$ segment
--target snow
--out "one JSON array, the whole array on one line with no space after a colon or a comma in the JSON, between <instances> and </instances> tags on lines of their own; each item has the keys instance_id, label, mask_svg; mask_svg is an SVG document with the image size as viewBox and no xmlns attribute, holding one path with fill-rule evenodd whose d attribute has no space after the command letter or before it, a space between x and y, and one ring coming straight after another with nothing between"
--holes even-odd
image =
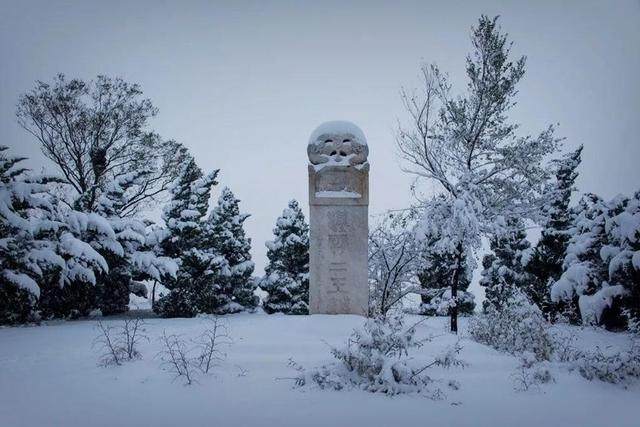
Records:
<instances>
[{"instance_id":1,"label":"snow","mask_svg":"<svg viewBox=\"0 0 640 427\"><path fill-rule=\"evenodd\" d=\"M152 278L160 281L164 275L175 277L179 267L175 260L171 258L160 256L158 256L152 252L146 251L136 251L131 254L131 262L138 271L148 274Z\"/></svg>"},{"instance_id":2,"label":"snow","mask_svg":"<svg viewBox=\"0 0 640 427\"><path fill-rule=\"evenodd\" d=\"M635 251L632 257L632 261L633 265L636 270L640 270L640 250L636 251Z\"/></svg>"},{"instance_id":3,"label":"snow","mask_svg":"<svg viewBox=\"0 0 640 427\"><path fill-rule=\"evenodd\" d=\"M318 142L323 142L318 140L323 134L350 134L362 145L367 145L367 141L364 133L356 124L346 121L328 121L318 126L312 133L309 139L308 145L314 144Z\"/></svg>"},{"instance_id":4,"label":"snow","mask_svg":"<svg viewBox=\"0 0 640 427\"><path fill-rule=\"evenodd\" d=\"M580 295L579 302L580 313L584 324L592 324L597 325L599 322L603 312L607 308L611 307L613 301L613 297L625 295L626 291L623 286L619 285L613 286L604 286L593 295Z\"/></svg>"},{"instance_id":5,"label":"snow","mask_svg":"<svg viewBox=\"0 0 640 427\"><path fill-rule=\"evenodd\" d=\"M40 289L35 280L23 273L17 273L11 270L5 269L2 273L6 279L10 282L21 288L31 292L38 298L40 294Z\"/></svg>"},{"instance_id":6,"label":"snow","mask_svg":"<svg viewBox=\"0 0 640 427\"><path fill-rule=\"evenodd\" d=\"M560 279L551 286L551 297L552 301L557 302L564 300L568 300L572 298L575 290L582 290L589 283L589 267L587 263L581 262L570 266L562 275Z\"/></svg>"},{"instance_id":7,"label":"snow","mask_svg":"<svg viewBox=\"0 0 640 427\"><path fill-rule=\"evenodd\" d=\"M313 368L333 361L327 345L342 345L353 329L362 325L363 319L356 316L295 316L252 314L224 316L235 343L225 349L228 358L209 376L199 376L196 385L185 386L159 367L160 361L155 357L161 348L158 339L163 330L190 338L198 336L205 329L206 319L147 319L146 334L151 338L138 346L143 358L117 367L98 367L99 352L91 346L96 334L95 321L54 322L40 327L0 328L0 425L16 427L55 426L208 426L340 426L363 427L394 426L506 426L533 427L546 426L617 427L638 426L637 409L640 404L640 386L634 384L628 389L596 381L590 381L556 366L550 369L557 382L541 386L541 391L515 392L512 375L520 363L518 359L469 340L466 336L466 319L461 319L461 358L470 364L467 368L430 369L429 375L440 382L447 399L435 401L413 394L392 397L359 391L324 391L308 386L298 390L289 379L297 373L287 365L289 357L305 367ZM430 360L456 342L456 337L445 332L448 318L431 318L417 327L416 336L438 335L432 342L417 350L414 356ZM579 347L616 349L626 345L628 336L596 329L555 326L577 334ZM447 385L450 380L457 381L461 388L455 391ZM106 319L106 325L116 325L120 320Z\"/></svg>"}]
</instances>

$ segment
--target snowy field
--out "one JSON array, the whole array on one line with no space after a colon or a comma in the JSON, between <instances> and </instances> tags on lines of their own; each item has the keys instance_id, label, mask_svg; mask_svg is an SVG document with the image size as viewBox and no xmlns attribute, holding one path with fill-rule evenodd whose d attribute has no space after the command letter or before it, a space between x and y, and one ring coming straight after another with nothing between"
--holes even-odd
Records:
<instances>
[{"instance_id":1,"label":"snowy field","mask_svg":"<svg viewBox=\"0 0 640 427\"><path fill-rule=\"evenodd\" d=\"M430 371L430 376L440 380L446 399L435 401L420 395L385 396L359 391L323 391L312 387L296 388L291 378L297 373L287 364L289 357L308 368L332 361L327 344L338 345L364 320L356 316L292 316L253 314L225 316L234 342L227 350L227 359L211 375L198 377L198 383L188 386L161 369L157 354L161 348L159 338L164 330L189 338L197 336L208 322L203 319L148 319L146 328L150 341L140 344L142 359L114 367L102 367L97 364L99 355L92 342L97 334L94 320L62 322L36 327L0 328L0 426L198 426L460 426L639 426L637 409L640 404L640 386L622 387L584 379L559 367L552 368L556 382L525 392L515 392L513 375L518 365L517 359L471 341L462 335L462 359L469 363L469 367ZM455 337L445 332L448 319L432 318L419 326L418 335L438 335L433 341L417 351L416 356L429 360L455 342ZM581 346L624 346L625 335L575 327ZM450 379L458 381L461 387L455 391L447 385Z\"/></svg>"}]
</instances>

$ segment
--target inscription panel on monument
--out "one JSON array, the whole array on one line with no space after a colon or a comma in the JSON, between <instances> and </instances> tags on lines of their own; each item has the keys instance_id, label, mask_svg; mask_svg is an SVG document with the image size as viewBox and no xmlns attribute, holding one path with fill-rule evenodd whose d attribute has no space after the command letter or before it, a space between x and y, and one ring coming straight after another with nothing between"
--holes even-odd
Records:
<instances>
[{"instance_id":1,"label":"inscription panel on monument","mask_svg":"<svg viewBox=\"0 0 640 427\"><path fill-rule=\"evenodd\" d=\"M347 209L336 208L328 213L328 226L329 232L327 236L330 258L328 269L328 283L327 296L330 306L336 307L339 312L349 307L350 303L347 279L349 276L349 264L343 259L349 252L349 217Z\"/></svg>"},{"instance_id":2,"label":"inscription panel on monument","mask_svg":"<svg viewBox=\"0 0 640 427\"><path fill-rule=\"evenodd\" d=\"M347 287L348 268L346 262L329 262L328 276L329 280L327 292L327 296L328 302L332 307L336 307L339 312L349 307L350 303L350 300Z\"/></svg>"},{"instance_id":3,"label":"inscription panel on monument","mask_svg":"<svg viewBox=\"0 0 640 427\"><path fill-rule=\"evenodd\" d=\"M316 188L315 189L316 193L323 192L328 192L347 191L353 193L362 194L362 189L360 183L360 181L356 175L345 168L346 169L338 169L331 172L333 173L323 173L319 174L316 184Z\"/></svg>"}]
</instances>

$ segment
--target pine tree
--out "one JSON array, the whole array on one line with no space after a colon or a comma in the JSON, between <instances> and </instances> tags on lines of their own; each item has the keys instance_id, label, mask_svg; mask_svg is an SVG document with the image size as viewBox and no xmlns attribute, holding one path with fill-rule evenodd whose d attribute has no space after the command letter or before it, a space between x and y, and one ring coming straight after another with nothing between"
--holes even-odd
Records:
<instances>
[{"instance_id":1,"label":"pine tree","mask_svg":"<svg viewBox=\"0 0 640 427\"><path fill-rule=\"evenodd\" d=\"M611 305L601 318L601 322L610 328L629 327L640 319L640 191L637 191L632 198L625 201L623 210L612 217L606 224L606 229L608 236L608 244L603 247L600 252L601 257L608 268L608 284L614 287L618 286L622 287L623 291L619 298L614 298Z\"/></svg>"},{"instance_id":2,"label":"pine tree","mask_svg":"<svg viewBox=\"0 0 640 427\"><path fill-rule=\"evenodd\" d=\"M53 198L47 193L47 184L53 178L28 176L27 169L18 166L25 158L5 155L8 147L0 145L0 324L11 324L37 320L36 303L41 291L38 281L42 278L44 269L49 265L56 265L61 269L65 261L54 253L51 242L39 238L38 234L58 226L50 219L54 210Z\"/></svg>"},{"instance_id":3,"label":"pine tree","mask_svg":"<svg viewBox=\"0 0 640 427\"><path fill-rule=\"evenodd\" d=\"M486 298L484 305L485 312L491 306L500 309L513 293L513 289L517 288L530 298L531 291L530 287L533 281L531 275L526 272L524 266L531 251L531 245L527 239L523 221L516 218L509 218L494 234L490 240L490 248L493 253L485 256L482 263L484 268L481 274L480 285L486 288L485 292Z\"/></svg>"},{"instance_id":4,"label":"pine tree","mask_svg":"<svg viewBox=\"0 0 640 427\"><path fill-rule=\"evenodd\" d=\"M250 255L251 239L246 237L243 225L249 215L240 213L238 200L229 188L223 188L217 204L206 221L206 245L214 250L222 259L223 267L216 283L216 293L214 306L217 313L227 313L240 311L246 308L255 308L259 302L258 297L254 293L257 286L252 276L255 267Z\"/></svg>"},{"instance_id":5,"label":"pine tree","mask_svg":"<svg viewBox=\"0 0 640 427\"><path fill-rule=\"evenodd\" d=\"M144 222L136 218L123 216L124 206L130 201L126 193L145 179L149 171L141 170L122 175L107 185L104 192L99 199L97 209L100 215L106 218L114 230L116 239L124 251L120 254L110 251L101 251L109 266L109 273L100 277L98 283L98 306L104 315L124 312L128 310L129 297L134 279L139 280L153 279L160 280L165 276L175 276L177 266L171 258L157 256L146 247L147 231Z\"/></svg>"},{"instance_id":6,"label":"pine tree","mask_svg":"<svg viewBox=\"0 0 640 427\"><path fill-rule=\"evenodd\" d=\"M569 231L570 236L565 257L563 263L563 272L559 279L552 284L550 291L551 300L559 305L558 312L572 322L576 323L581 320L587 323L597 322L586 310L582 309L580 300L586 301L600 290L608 275L607 268L600 256L601 249L609 242L605 228L607 219L612 213L607 203L595 194L585 194L580 200L574 211L574 221Z\"/></svg>"},{"instance_id":7,"label":"pine tree","mask_svg":"<svg viewBox=\"0 0 640 427\"><path fill-rule=\"evenodd\" d=\"M274 240L266 242L269 263L265 269L265 275L260 281L259 287L268 294L263 303L264 310L268 313L282 312L288 314L308 314L309 286L309 228L303 213L296 200L291 200L278 219L273 230Z\"/></svg>"},{"instance_id":8,"label":"pine tree","mask_svg":"<svg viewBox=\"0 0 640 427\"><path fill-rule=\"evenodd\" d=\"M450 284L455 263L454 257L451 253L438 250L435 246L435 239L426 245L421 258L421 263L418 278L422 292L421 299L420 313L426 315L447 315L451 299ZM471 270L468 266L467 258L465 254L462 268L464 272L458 280L458 311L460 315L472 315L475 309L474 295L467 291L471 281Z\"/></svg>"},{"instance_id":9,"label":"pine tree","mask_svg":"<svg viewBox=\"0 0 640 427\"><path fill-rule=\"evenodd\" d=\"M65 261L65 267L62 271L58 283L49 283L45 311L49 311L56 317L65 317L76 318L88 315L93 309L100 308L101 286L102 280L109 275L110 271L108 261L124 255L124 250L108 220L95 212L86 213L60 206L58 215L63 226L56 237L57 243L56 251Z\"/></svg>"},{"instance_id":10,"label":"pine tree","mask_svg":"<svg viewBox=\"0 0 640 427\"><path fill-rule=\"evenodd\" d=\"M105 258L109 267L109 273L98 277L97 290L97 305L103 315L107 315L125 312L128 308L130 283L132 279L128 261L131 253L125 250L125 246L130 246L133 241L143 239L145 235L140 235L137 221L133 219L127 220L120 218L117 212L124 201L123 197L127 190L136 182L139 175L144 175L144 171L127 174L115 180L107 185L104 193L98 200L97 212L108 220L116 234L116 238L122 249L121 253L110 250L104 250L100 251Z\"/></svg>"},{"instance_id":11,"label":"pine tree","mask_svg":"<svg viewBox=\"0 0 640 427\"><path fill-rule=\"evenodd\" d=\"M180 260L180 267L175 278L166 281L165 285L171 292L163 296L154 306L154 311L165 317L192 317L199 313L213 313L215 306L216 282L218 273L222 267L222 259L211 249L205 247L206 235L203 219L208 209L208 202L212 186L216 185L217 170L205 176L191 157L184 165L178 178L170 190L172 199L162 215L167 227L167 237L160 243L164 256Z\"/></svg>"},{"instance_id":12,"label":"pine tree","mask_svg":"<svg viewBox=\"0 0 640 427\"><path fill-rule=\"evenodd\" d=\"M541 237L533 252L526 269L536 278L529 288L528 296L542 311L547 317L552 317L554 313L554 308L550 298L550 285L558 279L562 273L562 266L570 236L569 231L572 220L571 212L569 205L572 194L575 190L574 184L578 174L577 169L581 161L582 145L576 150L568 154L561 159L554 161L555 171L555 179L548 193L548 202L546 210L547 221L542 230Z\"/></svg>"}]
</instances>

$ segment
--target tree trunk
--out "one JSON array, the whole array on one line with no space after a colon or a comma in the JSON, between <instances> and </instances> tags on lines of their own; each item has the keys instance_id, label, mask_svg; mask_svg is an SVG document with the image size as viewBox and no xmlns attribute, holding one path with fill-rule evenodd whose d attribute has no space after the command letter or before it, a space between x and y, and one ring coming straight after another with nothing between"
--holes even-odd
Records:
<instances>
[{"instance_id":1,"label":"tree trunk","mask_svg":"<svg viewBox=\"0 0 640 427\"><path fill-rule=\"evenodd\" d=\"M458 308L457 295L460 273L461 268L462 264L462 258L463 252L461 244L458 244L456 251L456 263L455 268L453 274L451 286L451 298L454 305L450 307L450 314L451 332L457 334L458 330Z\"/></svg>"},{"instance_id":2,"label":"tree trunk","mask_svg":"<svg viewBox=\"0 0 640 427\"><path fill-rule=\"evenodd\" d=\"M152 288L151 305L151 309L153 310L155 303L155 298L156 290L157 280L154 280L153 286Z\"/></svg>"}]
</instances>

